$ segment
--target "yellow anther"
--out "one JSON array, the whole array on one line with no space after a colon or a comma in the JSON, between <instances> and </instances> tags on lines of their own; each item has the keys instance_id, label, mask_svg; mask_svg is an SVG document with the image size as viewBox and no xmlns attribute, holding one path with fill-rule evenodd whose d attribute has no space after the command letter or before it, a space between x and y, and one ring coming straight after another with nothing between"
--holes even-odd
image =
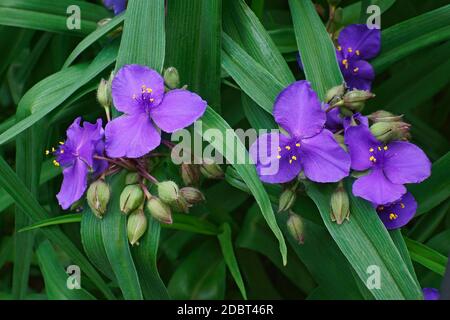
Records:
<instances>
[{"instance_id":1,"label":"yellow anther","mask_svg":"<svg viewBox=\"0 0 450 320\"><path fill-rule=\"evenodd\" d=\"M389 218L390 220L394 220L398 218L398 215L394 213L390 213Z\"/></svg>"},{"instance_id":2,"label":"yellow anther","mask_svg":"<svg viewBox=\"0 0 450 320\"><path fill-rule=\"evenodd\" d=\"M53 146L51 150L53 151L51 152L53 152L57 151L56 150Z\"/></svg>"},{"instance_id":3,"label":"yellow anther","mask_svg":"<svg viewBox=\"0 0 450 320\"><path fill-rule=\"evenodd\" d=\"M388 146L384 146L383 148L385 151L388 150Z\"/></svg>"},{"instance_id":4,"label":"yellow anther","mask_svg":"<svg viewBox=\"0 0 450 320\"><path fill-rule=\"evenodd\" d=\"M369 152L374 152L374 150L375 149L371 148L370 147Z\"/></svg>"},{"instance_id":5,"label":"yellow anther","mask_svg":"<svg viewBox=\"0 0 450 320\"><path fill-rule=\"evenodd\" d=\"M50 151L49 150L45 150L45 155L49 155L50 153Z\"/></svg>"},{"instance_id":6,"label":"yellow anther","mask_svg":"<svg viewBox=\"0 0 450 320\"><path fill-rule=\"evenodd\" d=\"M372 156L368 159L372 162L376 162L376 158L373 156Z\"/></svg>"},{"instance_id":7,"label":"yellow anther","mask_svg":"<svg viewBox=\"0 0 450 320\"><path fill-rule=\"evenodd\" d=\"M381 151L381 147L378 147L378 150Z\"/></svg>"},{"instance_id":8,"label":"yellow anther","mask_svg":"<svg viewBox=\"0 0 450 320\"><path fill-rule=\"evenodd\" d=\"M59 167L60 165L60 163L58 161L54 160L53 161L54 166Z\"/></svg>"},{"instance_id":9,"label":"yellow anther","mask_svg":"<svg viewBox=\"0 0 450 320\"><path fill-rule=\"evenodd\" d=\"M347 65L348 64L348 60L347 59L343 59L342 62L343 65Z\"/></svg>"},{"instance_id":10,"label":"yellow anther","mask_svg":"<svg viewBox=\"0 0 450 320\"><path fill-rule=\"evenodd\" d=\"M349 54L350 53L354 51L353 50L350 46L348 49Z\"/></svg>"},{"instance_id":11,"label":"yellow anther","mask_svg":"<svg viewBox=\"0 0 450 320\"><path fill-rule=\"evenodd\" d=\"M146 89L147 93L152 93L152 89L150 88L148 88Z\"/></svg>"},{"instance_id":12,"label":"yellow anther","mask_svg":"<svg viewBox=\"0 0 450 320\"><path fill-rule=\"evenodd\" d=\"M341 45L340 47L339 45L337 48L338 51L341 51L342 49Z\"/></svg>"},{"instance_id":13,"label":"yellow anther","mask_svg":"<svg viewBox=\"0 0 450 320\"><path fill-rule=\"evenodd\" d=\"M297 157L296 156L292 156L292 160L296 161L297 159Z\"/></svg>"},{"instance_id":14,"label":"yellow anther","mask_svg":"<svg viewBox=\"0 0 450 320\"><path fill-rule=\"evenodd\" d=\"M286 151L287 150L290 150L292 148L289 146L285 146Z\"/></svg>"},{"instance_id":15,"label":"yellow anther","mask_svg":"<svg viewBox=\"0 0 450 320\"><path fill-rule=\"evenodd\" d=\"M356 66L353 70L354 73L358 72L359 70L358 66L357 68Z\"/></svg>"},{"instance_id":16,"label":"yellow anther","mask_svg":"<svg viewBox=\"0 0 450 320\"><path fill-rule=\"evenodd\" d=\"M281 159L281 155L277 155L277 159Z\"/></svg>"},{"instance_id":17,"label":"yellow anther","mask_svg":"<svg viewBox=\"0 0 450 320\"><path fill-rule=\"evenodd\" d=\"M295 147L296 145L296 147L300 147L300 143L296 143Z\"/></svg>"},{"instance_id":18,"label":"yellow anther","mask_svg":"<svg viewBox=\"0 0 450 320\"><path fill-rule=\"evenodd\" d=\"M406 206L402 203L400 203L401 208L404 209L405 207Z\"/></svg>"},{"instance_id":19,"label":"yellow anther","mask_svg":"<svg viewBox=\"0 0 450 320\"><path fill-rule=\"evenodd\" d=\"M60 146L61 145L64 145L64 142L63 141L59 141Z\"/></svg>"},{"instance_id":20,"label":"yellow anther","mask_svg":"<svg viewBox=\"0 0 450 320\"><path fill-rule=\"evenodd\" d=\"M292 164L293 160L289 160L289 164Z\"/></svg>"},{"instance_id":21,"label":"yellow anther","mask_svg":"<svg viewBox=\"0 0 450 320\"><path fill-rule=\"evenodd\" d=\"M360 51L358 50L355 51L355 52L358 57L360 55Z\"/></svg>"},{"instance_id":22,"label":"yellow anther","mask_svg":"<svg viewBox=\"0 0 450 320\"><path fill-rule=\"evenodd\" d=\"M60 152L60 154L64 154L64 149L61 149Z\"/></svg>"}]
</instances>

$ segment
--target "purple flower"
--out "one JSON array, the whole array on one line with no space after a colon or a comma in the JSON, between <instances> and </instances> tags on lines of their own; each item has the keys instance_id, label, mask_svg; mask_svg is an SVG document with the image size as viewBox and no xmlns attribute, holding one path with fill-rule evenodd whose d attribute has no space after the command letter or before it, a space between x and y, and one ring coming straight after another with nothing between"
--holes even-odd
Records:
<instances>
[{"instance_id":1,"label":"purple flower","mask_svg":"<svg viewBox=\"0 0 450 320\"><path fill-rule=\"evenodd\" d=\"M326 117L320 100L307 81L297 81L286 88L279 94L275 102L273 112L275 120L288 134L274 133L261 135L255 143L250 147L250 154L256 165L257 171L262 181L269 183L284 183L292 180L303 170L306 177L313 181L320 182L337 182L349 174L350 160L349 156L338 144L330 131L324 128ZM276 163L276 171L270 170Z\"/></svg>"},{"instance_id":2,"label":"purple flower","mask_svg":"<svg viewBox=\"0 0 450 320\"><path fill-rule=\"evenodd\" d=\"M439 300L440 298L440 294L438 290L434 288L424 288L423 287L422 292L423 290L424 300Z\"/></svg>"},{"instance_id":3,"label":"purple flower","mask_svg":"<svg viewBox=\"0 0 450 320\"><path fill-rule=\"evenodd\" d=\"M384 205L379 205L373 204L380 218L388 230L392 230L400 228L407 224L414 216L417 208L417 204L412 194L408 192L404 195L398 200L390 204Z\"/></svg>"},{"instance_id":4,"label":"purple flower","mask_svg":"<svg viewBox=\"0 0 450 320\"><path fill-rule=\"evenodd\" d=\"M111 10L113 10L115 15L117 15L124 11L126 8L127 4L127 0L103 0L105 7L106 7Z\"/></svg>"},{"instance_id":5,"label":"purple flower","mask_svg":"<svg viewBox=\"0 0 450 320\"><path fill-rule=\"evenodd\" d=\"M353 170L362 171L369 170L368 174L357 179L353 185L353 194L361 197L376 204L385 204L393 202L397 200L406 193L405 183L418 183L429 177L431 170L431 165L429 160L423 151L415 145L405 141L394 141L386 145L381 144L371 133L367 125L361 122L359 125L347 127L344 134L345 142L348 146L351 159L351 166Z\"/></svg>"},{"instance_id":6,"label":"purple flower","mask_svg":"<svg viewBox=\"0 0 450 320\"><path fill-rule=\"evenodd\" d=\"M87 187L87 178L90 171L95 175L102 173L107 167L107 162L105 161L94 159L94 155L103 155L104 147L103 136L104 138L104 131L102 127L102 120L98 119L95 125L85 121L82 127L80 124L82 118L78 117L67 130L67 141L61 142L59 147L54 153L56 156L55 165L63 167L63 181L60 192L56 195L61 207L66 210L75 202L81 198Z\"/></svg>"},{"instance_id":7,"label":"purple flower","mask_svg":"<svg viewBox=\"0 0 450 320\"><path fill-rule=\"evenodd\" d=\"M174 132L190 125L203 115L208 104L196 94L186 90L176 89L165 93L164 80L157 72L147 67L139 65L126 65L119 70L112 83L112 95L114 104L117 109L125 114L108 123L105 129L107 154L111 157L120 157L137 158L146 154L160 145L161 139L160 132L157 127L166 132Z\"/></svg>"},{"instance_id":8,"label":"purple flower","mask_svg":"<svg viewBox=\"0 0 450 320\"><path fill-rule=\"evenodd\" d=\"M336 51L338 62L342 73L347 85L350 89L371 90L371 83L375 76L372 66L366 61L373 58L378 55L381 47L381 33L379 29L370 29L364 24L353 24L344 28L340 33L338 39L338 45Z\"/></svg>"}]
</instances>

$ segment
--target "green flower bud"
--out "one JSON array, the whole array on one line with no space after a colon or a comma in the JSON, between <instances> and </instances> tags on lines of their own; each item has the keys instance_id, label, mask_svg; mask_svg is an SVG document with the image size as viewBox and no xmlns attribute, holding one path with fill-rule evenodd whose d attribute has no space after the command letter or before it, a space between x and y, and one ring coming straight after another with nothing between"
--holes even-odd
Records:
<instances>
[{"instance_id":1,"label":"green flower bud","mask_svg":"<svg viewBox=\"0 0 450 320\"><path fill-rule=\"evenodd\" d=\"M180 196L178 199L170 204L171 208L177 212L189 213L189 208L192 207L192 204L188 203L186 199Z\"/></svg>"},{"instance_id":2,"label":"green flower bud","mask_svg":"<svg viewBox=\"0 0 450 320\"><path fill-rule=\"evenodd\" d=\"M111 84L110 82L105 80L106 79L101 79L100 83L97 90L97 99L99 103L103 108L108 109L110 108L112 102L111 93Z\"/></svg>"},{"instance_id":3,"label":"green flower bud","mask_svg":"<svg viewBox=\"0 0 450 320\"><path fill-rule=\"evenodd\" d=\"M181 176L184 183L184 184L188 186L192 185L196 185L199 183L200 177L200 171L197 165L189 164L184 164L184 162L181 166Z\"/></svg>"},{"instance_id":4,"label":"green flower bud","mask_svg":"<svg viewBox=\"0 0 450 320\"><path fill-rule=\"evenodd\" d=\"M340 100L344 94L345 92L345 86L342 84L332 88L326 93L326 97L325 102L326 100L329 104L333 104L333 102L336 102Z\"/></svg>"},{"instance_id":5,"label":"green flower bud","mask_svg":"<svg viewBox=\"0 0 450 320\"><path fill-rule=\"evenodd\" d=\"M355 112L360 112L363 108L365 104L365 100L366 101L374 97L375 97L375 95L369 91L361 90L351 90L353 91L348 91L344 96L343 101L344 99L344 106L349 109Z\"/></svg>"},{"instance_id":6,"label":"green flower bud","mask_svg":"<svg viewBox=\"0 0 450 320\"><path fill-rule=\"evenodd\" d=\"M288 231L291 235L299 244L303 244L304 242L304 225L303 221L300 216L292 212L291 212L287 221L287 227Z\"/></svg>"},{"instance_id":7,"label":"green flower bud","mask_svg":"<svg viewBox=\"0 0 450 320\"><path fill-rule=\"evenodd\" d=\"M127 185L123 190L120 196L120 209L123 213L127 214L135 210L143 204L144 200L144 193L140 186L135 184L136 185Z\"/></svg>"},{"instance_id":8,"label":"green flower bud","mask_svg":"<svg viewBox=\"0 0 450 320\"><path fill-rule=\"evenodd\" d=\"M399 121L400 122L378 122L373 124L370 128L370 130L375 137L380 141L386 143L395 140L409 140L410 136L409 130L411 125L407 123Z\"/></svg>"},{"instance_id":9,"label":"green flower bud","mask_svg":"<svg viewBox=\"0 0 450 320\"><path fill-rule=\"evenodd\" d=\"M173 220L172 219L172 215L170 207L158 198L157 197L153 197L148 200L146 205L148 210L152 217L163 223L168 224L172 224Z\"/></svg>"},{"instance_id":10,"label":"green flower bud","mask_svg":"<svg viewBox=\"0 0 450 320\"><path fill-rule=\"evenodd\" d=\"M330 203L331 209L331 220L339 225L343 223L345 219L349 220L350 211L349 208L349 199L347 193L344 188L342 182L340 182L337 188L332 194Z\"/></svg>"},{"instance_id":11,"label":"green flower bud","mask_svg":"<svg viewBox=\"0 0 450 320\"><path fill-rule=\"evenodd\" d=\"M203 193L199 190L195 188L189 187L185 187L180 189L180 193L182 197L186 200L187 203L192 205L201 202L205 200Z\"/></svg>"},{"instance_id":12,"label":"green flower bud","mask_svg":"<svg viewBox=\"0 0 450 320\"><path fill-rule=\"evenodd\" d=\"M280 196L279 201L279 205L278 212L286 211L290 210L295 202L297 197L296 190L296 189L292 187L283 191Z\"/></svg>"},{"instance_id":13,"label":"green flower bud","mask_svg":"<svg viewBox=\"0 0 450 320\"><path fill-rule=\"evenodd\" d=\"M171 181L165 181L157 184L158 194L160 199L164 202L169 205L178 200L180 196L179 189L178 185L175 182Z\"/></svg>"},{"instance_id":14,"label":"green flower bud","mask_svg":"<svg viewBox=\"0 0 450 320\"><path fill-rule=\"evenodd\" d=\"M127 220L127 231L128 239L131 245L139 245L139 240L143 235L147 229L147 218L144 212L141 208L131 213Z\"/></svg>"},{"instance_id":15,"label":"green flower bud","mask_svg":"<svg viewBox=\"0 0 450 320\"><path fill-rule=\"evenodd\" d=\"M131 172L127 174L125 178L125 184L128 185L137 184L139 181L139 174L136 172Z\"/></svg>"},{"instance_id":16,"label":"green flower bud","mask_svg":"<svg viewBox=\"0 0 450 320\"><path fill-rule=\"evenodd\" d=\"M90 185L87 192L87 200L88 204L92 211L98 218L102 218L106 212L108 203L110 199L110 189L108 185L105 181L101 180L97 180Z\"/></svg>"},{"instance_id":17,"label":"green flower bud","mask_svg":"<svg viewBox=\"0 0 450 320\"><path fill-rule=\"evenodd\" d=\"M370 120L375 123L380 122L399 122L403 119L403 115L395 115L387 111L381 110L380 110L373 113L368 116L369 120Z\"/></svg>"},{"instance_id":18,"label":"green flower bud","mask_svg":"<svg viewBox=\"0 0 450 320\"><path fill-rule=\"evenodd\" d=\"M179 87L180 83L179 73L178 73L177 69L173 67L168 67L164 72L164 79L165 83L169 89L174 89Z\"/></svg>"},{"instance_id":19,"label":"green flower bud","mask_svg":"<svg viewBox=\"0 0 450 320\"><path fill-rule=\"evenodd\" d=\"M218 164L213 163L211 164L205 164L207 163L200 165L200 171L203 175L205 177L209 179L219 179L223 177L225 175L224 174L221 168Z\"/></svg>"}]
</instances>

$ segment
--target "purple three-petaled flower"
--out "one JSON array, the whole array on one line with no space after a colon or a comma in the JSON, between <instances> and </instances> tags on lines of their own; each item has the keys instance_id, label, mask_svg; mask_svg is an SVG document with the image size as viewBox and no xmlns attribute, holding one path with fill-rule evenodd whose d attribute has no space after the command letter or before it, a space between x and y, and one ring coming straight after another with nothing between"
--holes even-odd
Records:
<instances>
[{"instance_id":1,"label":"purple three-petaled flower","mask_svg":"<svg viewBox=\"0 0 450 320\"><path fill-rule=\"evenodd\" d=\"M351 159L351 166L353 170L362 171L369 170L368 174L357 179L353 185L353 194L379 205L391 203L397 200L406 193L405 183L418 183L426 179L431 174L431 163L423 151L415 145L405 141L394 141L385 145L379 142L371 133L368 127L364 122L358 125L347 127L344 134L345 142L348 146Z\"/></svg>"},{"instance_id":2,"label":"purple three-petaled flower","mask_svg":"<svg viewBox=\"0 0 450 320\"><path fill-rule=\"evenodd\" d=\"M307 81L297 81L286 88L279 94L275 102L273 112L275 120L288 134L274 133L261 135L255 143L250 148L251 157L256 164L257 171L262 181L269 183L283 183L291 181L303 170L306 177L313 181L320 182L336 182L349 175L350 157L339 145L330 131L324 128L326 114L322 107L322 103ZM274 164L276 164L276 170L270 170Z\"/></svg>"},{"instance_id":3,"label":"purple three-petaled flower","mask_svg":"<svg viewBox=\"0 0 450 320\"><path fill-rule=\"evenodd\" d=\"M440 298L440 294L438 290L434 288L423 288L422 291L424 296L424 300L439 300Z\"/></svg>"},{"instance_id":4,"label":"purple three-petaled flower","mask_svg":"<svg viewBox=\"0 0 450 320\"><path fill-rule=\"evenodd\" d=\"M381 33L379 29L370 29L364 24L353 24L344 28L340 33L338 39L338 45L336 49L337 58L342 73L347 85L350 89L371 90L371 83L375 76L373 68L367 60L371 59L378 55L381 47Z\"/></svg>"},{"instance_id":5,"label":"purple three-petaled flower","mask_svg":"<svg viewBox=\"0 0 450 320\"><path fill-rule=\"evenodd\" d=\"M67 130L67 141L61 142L59 147L54 153L56 157L53 164L63 167L63 181L60 192L56 195L60 205L64 209L68 209L71 205L82 197L87 187L88 174L91 172L95 177L106 169L108 165L106 161L95 159L95 155L103 156L104 150L104 131L102 127L102 120L98 119L95 125L85 121L81 127L80 123L82 118L78 117Z\"/></svg>"},{"instance_id":6,"label":"purple three-petaled flower","mask_svg":"<svg viewBox=\"0 0 450 320\"><path fill-rule=\"evenodd\" d=\"M411 193L408 192L396 201L389 204L383 205L379 205L373 204L380 218L385 226L388 230L392 230L400 228L407 224L414 216L417 208L417 204L414 198Z\"/></svg>"},{"instance_id":7,"label":"purple three-petaled flower","mask_svg":"<svg viewBox=\"0 0 450 320\"><path fill-rule=\"evenodd\" d=\"M196 94L187 90L177 89L165 93L164 79L155 71L145 66L137 65L126 65L119 70L112 83L112 95L114 104L117 109L125 114L113 120L106 125L105 133L106 137L106 150L108 155L115 158L120 157L137 158L146 154L160 145L161 139L160 132L157 128L170 133L177 131L190 125L202 116L208 104Z\"/></svg>"},{"instance_id":8,"label":"purple three-petaled flower","mask_svg":"<svg viewBox=\"0 0 450 320\"><path fill-rule=\"evenodd\" d=\"M106 7L111 10L113 10L115 15L117 15L124 11L126 8L127 4L127 0L103 0L105 7Z\"/></svg>"}]
</instances>

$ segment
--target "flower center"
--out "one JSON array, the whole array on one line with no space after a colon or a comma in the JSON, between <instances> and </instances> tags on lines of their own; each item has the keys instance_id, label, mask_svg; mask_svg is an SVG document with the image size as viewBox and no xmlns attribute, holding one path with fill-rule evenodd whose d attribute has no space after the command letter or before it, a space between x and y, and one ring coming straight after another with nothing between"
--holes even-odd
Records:
<instances>
[{"instance_id":1,"label":"flower center","mask_svg":"<svg viewBox=\"0 0 450 320\"><path fill-rule=\"evenodd\" d=\"M301 146L300 142L297 141L297 142L285 145L284 147L278 147L278 152L277 159L280 159L284 157L289 159L289 164L292 164L293 162L298 160L298 150Z\"/></svg>"},{"instance_id":2,"label":"flower center","mask_svg":"<svg viewBox=\"0 0 450 320\"><path fill-rule=\"evenodd\" d=\"M369 158L370 161L375 164L378 161L384 158L384 152L388 150L388 146L380 146L376 147L373 147L369 148L370 157Z\"/></svg>"},{"instance_id":3,"label":"flower center","mask_svg":"<svg viewBox=\"0 0 450 320\"><path fill-rule=\"evenodd\" d=\"M141 86L141 90L140 94L133 94L132 98L145 106L146 110L147 111L153 104L155 100L153 94L153 89L144 84Z\"/></svg>"},{"instance_id":4,"label":"flower center","mask_svg":"<svg viewBox=\"0 0 450 320\"><path fill-rule=\"evenodd\" d=\"M398 215L394 213L390 213L389 215L389 219L392 220L394 220L398 218Z\"/></svg>"}]
</instances>

